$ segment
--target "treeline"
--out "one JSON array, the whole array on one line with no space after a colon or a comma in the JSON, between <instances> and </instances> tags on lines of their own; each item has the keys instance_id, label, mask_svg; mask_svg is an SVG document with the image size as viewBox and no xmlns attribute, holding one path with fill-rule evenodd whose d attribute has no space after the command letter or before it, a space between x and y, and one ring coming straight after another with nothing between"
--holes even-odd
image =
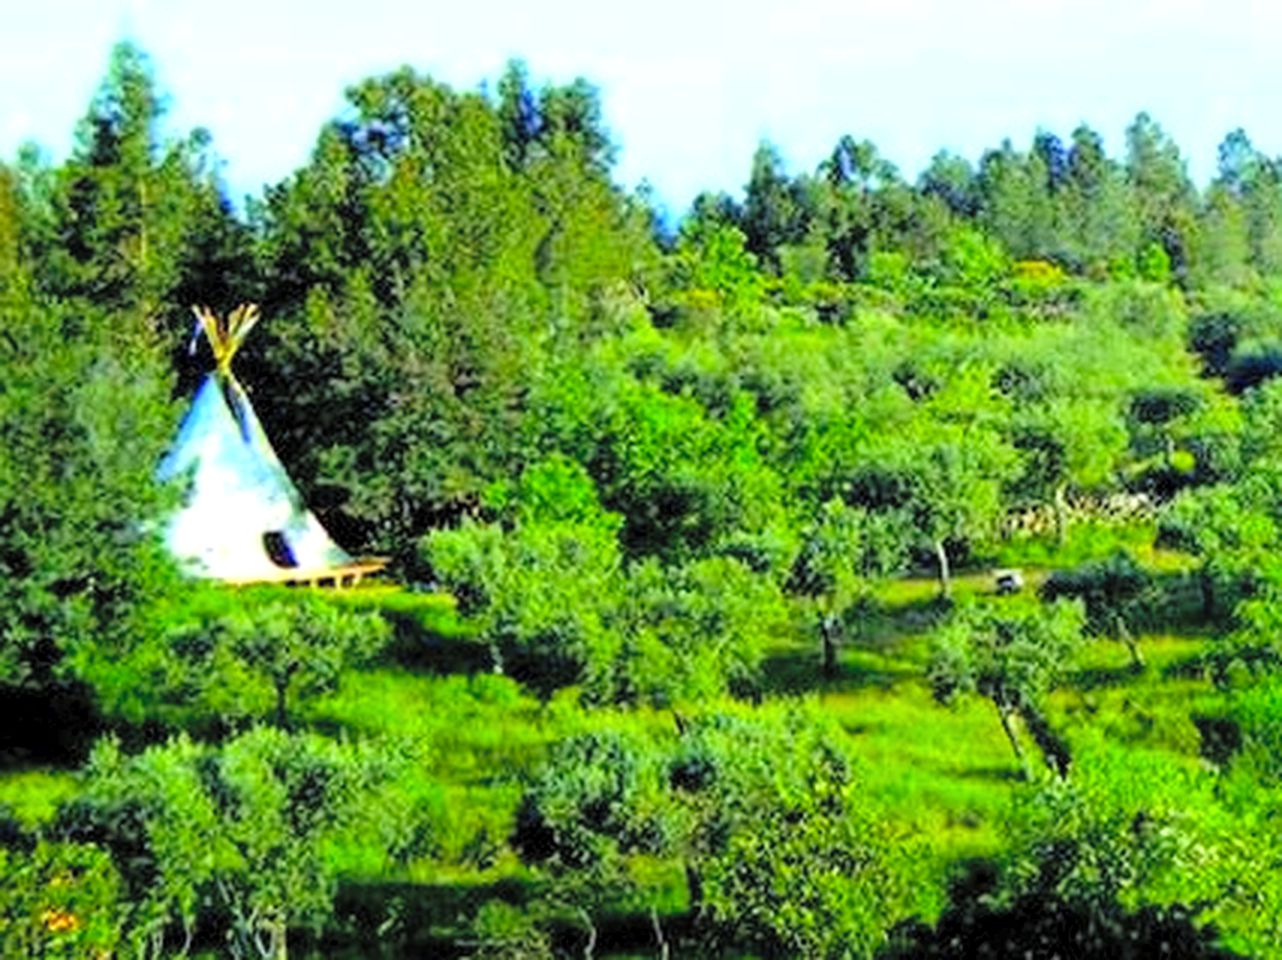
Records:
<instances>
[{"instance_id":1,"label":"treeline","mask_svg":"<svg viewBox=\"0 0 1282 960\"><path fill-rule=\"evenodd\" d=\"M1260 153L1241 128L1230 132L1218 148L1216 177L1201 191L1191 181L1178 147L1148 113L1140 113L1126 130L1123 158L1107 156L1101 135L1085 124L1074 130L1067 143L1054 133L1039 131L1024 152L1008 141L982 155L977 166L946 150L935 155L913 185L871 143L844 136L813 174L790 176L775 149L764 143L755 154L743 201L726 194L704 194L695 201L690 220L733 224L745 234L747 248L774 272L858 282L876 271L877 254L896 254L929 271L942 263L959 224L979 230L1015 259L1046 261L1068 272L1099 280L1139 276L1160 281L1172 277L1185 288L1221 283L1244 287L1278 275L1282 236L1282 161Z\"/></svg>"},{"instance_id":2,"label":"treeline","mask_svg":"<svg viewBox=\"0 0 1282 960\"><path fill-rule=\"evenodd\" d=\"M867 143L844 137L814 174L790 175L769 146L756 153L744 197L701 196L672 233L611 179L612 150L594 90L584 82L538 88L513 64L490 93L459 93L408 68L355 86L303 168L234 214L207 134L163 138L161 102L142 53L119 46L67 161L54 167L30 150L0 170L0 667L6 757L80 763L93 750L78 793L37 831L9 822L0 836L20 885L0 897L0 944L154 956L224 939L236 955L282 956L290 929L327 929L341 861L398 877L456 847L436 789L453 715L510 701L555 734L492 775L511 788L472 861L519 863L540 892L522 912L496 900L469 919L475 955L544 956L596 935L601 917L632 905L665 951L671 937L706 952L820 956L943 955L952 929L987 944L1003 918L1029 932L1024 947L1051 950L1057 924L1103 957L1136 940L1212 956L1210 918L1254 950L1277 950L1279 905L1268 848L1244 850L1230 825L1267 822L1276 787L1268 752L1278 575L1282 325L1279 167L1236 131L1225 140L1215 181L1196 190L1172 141L1144 114L1131 125L1120 162L1089 128L987 152L977 166L941 153L912 185ZM307 727L310 705L370 664L442 668L449 644L426 645L414 595L373 602L221 590L184 582L154 541L158 522L180 493L153 481L191 386L211 363L192 326L191 303L222 309L257 300L268 318L238 358L238 373L303 494L345 548L392 556L397 580L455 597L465 664L483 676L423 737L342 743ZM887 618L878 590L914 570L936 576L942 601L922 613L933 651L919 679L943 702L975 695L990 702L1037 800L1016 815L1021 832L978 888L946 890L948 870L896 832L894 802L861 794L868 766L845 733L813 707L778 706L767 657L796 641L814 646L814 674L839 679L843 656ZM1240 735L1212 772L1073 735L1051 698L1090 636L1121 641L1142 673L1144 631L1194 627L1217 637L1188 672L1254 691L1218 718ZM955 566L1039 556L1059 572L1026 607L950 605ZM1129 542L1103 509L1122 498L1145 536L1181 550L1188 570L1163 579L1112 548ZM682 922L664 927L639 863L678 875ZM1011 536L1025 516L1051 518L1032 539ZM380 812L378 837L361 836L361 808ZM1133 798L1116 789L1131 774L1155 785ZM1198 816L1180 819L1176 794L1197 800Z\"/></svg>"}]
</instances>

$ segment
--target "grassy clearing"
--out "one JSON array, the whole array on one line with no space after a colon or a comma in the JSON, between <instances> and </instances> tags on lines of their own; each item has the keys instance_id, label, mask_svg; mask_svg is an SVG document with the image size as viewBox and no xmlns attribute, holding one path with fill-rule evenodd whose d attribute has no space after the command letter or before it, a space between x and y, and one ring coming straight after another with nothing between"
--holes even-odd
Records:
<instances>
[{"instance_id":1,"label":"grassy clearing","mask_svg":"<svg viewBox=\"0 0 1282 960\"><path fill-rule=\"evenodd\" d=\"M947 709L936 704L923 682L901 684L893 690L868 689L847 693L822 695L821 700L851 734L856 751L864 763L864 783L869 798L909 836L930 837L932 857L942 863L958 858L995 852L999 838L993 829L1010 800L1011 789L1020 772L993 712L983 702L972 698Z\"/></svg>"},{"instance_id":2,"label":"grassy clearing","mask_svg":"<svg viewBox=\"0 0 1282 960\"><path fill-rule=\"evenodd\" d=\"M0 812L8 811L25 829L34 829L51 820L60 804L74 796L78 788L78 777L71 771L46 768L32 768L0 772Z\"/></svg>"},{"instance_id":3,"label":"grassy clearing","mask_svg":"<svg viewBox=\"0 0 1282 960\"><path fill-rule=\"evenodd\" d=\"M428 955L467 936L466 918L495 897L519 905L539 890L539 880L506 847L525 778L537 770L551 743L578 732L617 725L672 736L672 717L668 711L582 708L573 689L543 703L507 678L484 672L460 675L387 665L347 674L339 691L305 706L306 721L319 728L355 737L399 738L411 744L421 761L434 830L426 853L405 863L365 862L359 848L335 851L345 865L339 915L369 914L373 923L394 922L408 939L407 949ZM944 615L932 578L897 580L878 589L879 607L854 641L840 652L838 676L822 680L817 647L801 634L781 639L766 662L768 699L789 695L813 696L846 729L862 768L862 796L877 809L930 880L919 889L919 909L928 921L946 904L943 879L960 859L1000 855L1021 771L989 702L970 696L947 708L935 703L925 677L933 631ZM1195 761L1200 743L1191 715L1214 693L1206 682L1171 678L1171 667L1198 655L1206 637L1163 635L1141 639L1148 667L1135 674L1123 645L1104 640L1087 645L1066 686L1052 696L1051 721L1071 742L1091 731L1140 749L1161 749ZM644 903L633 912L644 919L647 904L657 904L662 917L679 917L686 908L684 880L678 864L640 859L633 868ZM991 573L966 571L955 581L958 596L993 592ZM1025 570L1031 590L1047 571ZM619 904L621 922L628 922L628 904Z\"/></svg>"},{"instance_id":4,"label":"grassy clearing","mask_svg":"<svg viewBox=\"0 0 1282 960\"><path fill-rule=\"evenodd\" d=\"M1088 646L1079 664L1075 678L1052 696L1052 707L1069 737L1090 727L1109 739L1138 748L1160 749L1195 758L1200 754L1201 740L1194 718L1203 712L1211 712L1220 695L1204 680L1171 676L1170 668L1192 659L1206 647L1207 637L1154 635L1140 639L1147 667L1138 673L1132 669L1124 645L1102 639Z\"/></svg>"},{"instance_id":5,"label":"grassy clearing","mask_svg":"<svg viewBox=\"0 0 1282 960\"><path fill-rule=\"evenodd\" d=\"M931 851L941 866L961 858L995 853L1002 845L1002 823L1021 772L990 703L970 696L947 708L935 703L924 677L930 654L932 631L945 615L937 600L938 583L927 576L886 582L876 590L880 608L862 628L859 640L841 651L838 676L825 680L818 677L819 651L802 640L773 650L766 669L782 671L785 681L774 686L790 692L815 691L823 705L842 721L864 762L868 796L911 836L929 836ZM1201 740L1194 719L1201 710L1209 711L1218 694L1204 681L1171 677L1171 668L1197 656L1209 639L1203 633L1161 634L1140 638L1147 665L1143 671L1133 672L1125 646L1102 639L1087 644L1067 683L1050 698L1051 723L1071 742L1089 730L1138 749L1158 749L1196 760ZM995 592L990 570L962 572L954 581L954 596L959 598ZM1175 572L1187 567L1187 558L1175 553L1150 551L1144 562ZM1026 591L1034 591L1049 572L1047 568L1025 568Z\"/></svg>"},{"instance_id":6,"label":"grassy clearing","mask_svg":"<svg viewBox=\"0 0 1282 960\"><path fill-rule=\"evenodd\" d=\"M1070 525L1062 543L1054 535L1016 536L999 544L991 551L990 564L1001 567L1049 567L1066 568L1090 561L1103 559L1120 550L1129 552L1146 565L1158 569L1164 569L1166 564L1187 564L1186 556L1154 547L1158 527L1154 520L1134 520L1126 523L1114 523L1101 521L1081 522Z\"/></svg>"},{"instance_id":7,"label":"grassy clearing","mask_svg":"<svg viewBox=\"0 0 1282 960\"><path fill-rule=\"evenodd\" d=\"M536 772L551 744L575 733L613 727L673 736L671 711L582 707L573 688L544 703L509 678L488 672L484 649L471 639L450 598L381 586L335 595L335 602L386 612L397 628L394 649L379 664L346 673L337 692L300 704L296 715L302 724L334 735L399 743L412 765L396 788L431 824L418 853L394 863L353 837L330 850L345 877L338 915L395 923L429 954L442 944L455 943L478 905L496 897L520 904L539 883L507 845L526 778ZM990 703L969 696L946 708L935 702L925 678L933 632L946 614L934 579L923 575L879 584L876 607L840 654L836 677L821 678L817 645L800 632L780 639L765 662L767 702L783 696L812 696L846 729L862 767L863 794L923 863L924 875L942 879L958 860L999 854L1020 771ZM1146 669L1134 672L1124 645L1104 640L1088 643L1065 685L1050 698L1049 719L1070 742L1098 734L1138 750L1163 750L1196 762L1200 748L1198 712L1213 713L1217 694L1205 680L1183 678L1173 668L1198 656L1209 638L1191 632L1142 637ZM27 827L46 821L76 791L76 776L67 770L29 769L0 774L0 803ZM678 916L686 908L684 879L676 863L637 861L638 885L664 916ZM964 570L953 580L956 598L994 593L991 568ZM1151 551L1144 563L1177 574L1187 568L1187 557ZM926 919L943 906L943 884L921 892ZM1050 568L1024 566L1027 592L1035 591Z\"/></svg>"}]
</instances>

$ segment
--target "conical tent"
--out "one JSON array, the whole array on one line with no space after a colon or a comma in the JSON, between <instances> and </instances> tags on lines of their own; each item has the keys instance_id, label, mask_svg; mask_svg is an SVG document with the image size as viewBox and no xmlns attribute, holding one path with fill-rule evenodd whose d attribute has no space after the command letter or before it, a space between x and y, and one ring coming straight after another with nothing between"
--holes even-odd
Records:
<instances>
[{"instance_id":1,"label":"conical tent","mask_svg":"<svg viewBox=\"0 0 1282 960\"><path fill-rule=\"evenodd\" d=\"M331 540L327 532L305 505L266 436L248 398L230 371L231 358L258 317L254 307L241 307L222 322L207 311L196 311L213 348L218 367L201 383L173 446L158 468L161 480L183 480L188 484L182 505L169 520L164 532L169 549L193 574L233 582L314 580L375 569L382 564L358 564Z\"/></svg>"}]
</instances>

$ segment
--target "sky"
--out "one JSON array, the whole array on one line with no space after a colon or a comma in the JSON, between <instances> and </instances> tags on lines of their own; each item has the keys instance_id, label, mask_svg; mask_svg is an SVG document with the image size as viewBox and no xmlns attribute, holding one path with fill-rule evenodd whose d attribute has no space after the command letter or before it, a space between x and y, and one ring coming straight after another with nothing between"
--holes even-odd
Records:
<instances>
[{"instance_id":1,"label":"sky","mask_svg":"<svg viewBox=\"0 0 1282 960\"><path fill-rule=\"evenodd\" d=\"M1147 110L1178 143L1198 184L1213 176L1217 143L1239 125L1267 155L1282 155L1282 56L1275 52L1282 31L1282 5L1256 0L992 0L790 0L653 0L627 4L588 0L356 0L291 3L268 0L22 0L0 18L0 159L11 160L22 142L35 141L55 162L65 156L116 41L130 38L149 54L169 106L168 129L175 136L199 125L210 130L230 195L256 194L306 162L322 123L341 112L347 85L407 64L460 90L494 84L509 58L524 59L536 83L587 79L599 88L606 125L620 151L614 177L630 190L646 179L670 213L680 215L700 190L742 191L756 145L768 139L793 173L813 170L843 134L870 140L912 180L937 150L948 149L973 161L1006 138L1025 148L1039 128L1067 137L1081 121L1100 131L1111 154L1121 155L1124 129L1139 110Z\"/></svg>"}]
</instances>

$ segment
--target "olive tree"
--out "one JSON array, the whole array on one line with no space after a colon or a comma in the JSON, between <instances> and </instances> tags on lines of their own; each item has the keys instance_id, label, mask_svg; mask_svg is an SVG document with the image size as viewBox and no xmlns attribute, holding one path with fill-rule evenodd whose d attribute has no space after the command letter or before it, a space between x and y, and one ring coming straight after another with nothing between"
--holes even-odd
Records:
<instances>
[{"instance_id":1,"label":"olive tree","mask_svg":"<svg viewBox=\"0 0 1282 960\"><path fill-rule=\"evenodd\" d=\"M285 729L299 700L336 690L344 670L368 661L384 647L391 631L379 614L349 609L336 598L315 592L267 586L235 589L190 584L149 605L150 621L139 633L136 645L98 673L101 699L110 712L135 722L158 719L170 725L185 724L225 731L266 719Z\"/></svg>"},{"instance_id":2,"label":"olive tree","mask_svg":"<svg viewBox=\"0 0 1282 960\"><path fill-rule=\"evenodd\" d=\"M480 638L491 647L495 672L507 672L545 694L565 685L581 684L598 697L608 697L611 667L619 651L619 637L606 623L618 599L621 559L618 543L621 518L600 508L592 481L578 464L559 458L527 470L503 519L489 522L466 521L456 528L437 530L423 540L421 550L439 582L457 596L460 612L471 619Z\"/></svg>"},{"instance_id":3,"label":"olive tree","mask_svg":"<svg viewBox=\"0 0 1282 960\"><path fill-rule=\"evenodd\" d=\"M1083 613L1080 604L1062 601L1050 605L974 604L962 608L939 633L928 673L937 700L946 703L963 693L976 693L992 701L1004 732L1022 768L1026 758L1013 722L1016 717L1022 718L1042 750L1047 764L1064 775L1070 762L1065 745L1051 731L1042 711L1044 695L1054 686L1081 643Z\"/></svg>"},{"instance_id":4,"label":"olive tree","mask_svg":"<svg viewBox=\"0 0 1282 960\"><path fill-rule=\"evenodd\" d=\"M780 710L711 714L691 722L670 763L669 780L689 824L684 839L696 931L703 950L742 949L764 956L869 957L886 944L887 931L913 909L912 895L917 877L913 844L896 836L874 812L862 792L860 770L836 724L812 708L791 706Z\"/></svg>"},{"instance_id":5,"label":"olive tree","mask_svg":"<svg viewBox=\"0 0 1282 960\"><path fill-rule=\"evenodd\" d=\"M591 956L598 937L595 916L638 890L627 865L630 857L639 854L661 855L673 849L675 824L667 798L660 751L655 744L633 733L603 730L573 736L554 746L546 764L527 787L520 805L511 842L525 863L539 867L552 882L535 912L548 918L569 913L585 928L584 956ZM656 914L653 918L660 944L665 941Z\"/></svg>"},{"instance_id":6,"label":"olive tree","mask_svg":"<svg viewBox=\"0 0 1282 960\"><path fill-rule=\"evenodd\" d=\"M861 798L859 770L834 723L812 708L744 709L678 717L676 737L605 731L575 737L554 748L547 765L526 789L512 842L525 860L552 875L556 896L573 908L588 930L588 952L594 944L593 914L634 889L629 863L638 856L667 856L685 865L693 942L682 946L703 955L746 950L768 956L868 957L886 943L888 928L910 911L914 874L911 844L894 843L888 829ZM670 948L656 914L651 917L661 952ZM906 855L891 867L893 851L903 848Z\"/></svg>"},{"instance_id":7,"label":"olive tree","mask_svg":"<svg viewBox=\"0 0 1282 960\"><path fill-rule=\"evenodd\" d=\"M859 619L871 601L871 578L897 568L904 552L904 541L884 518L833 499L825 503L803 535L801 548L792 569L788 585L792 591L809 600L820 641L821 668L826 678L836 675L838 650L851 621Z\"/></svg>"},{"instance_id":8,"label":"olive tree","mask_svg":"<svg viewBox=\"0 0 1282 960\"><path fill-rule=\"evenodd\" d=\"M1127 553L1119 551L1107 559L1089 562L1071 570L1055 571L1041 587L1041 596L1050 602L1064 597L1079 599L1084 606L1087 629L1093 634L1109 637L1125 645L1136 670L1143 669L1144 661L1135 632L1147 619L1155 602L1153 578Z\"/></svg>"},{"instance_id":9,"label":"olive tree","mask_svg":"<svg viewBox=\"0 0 1282 960\"><path fill-rule=\"evenodd\" d=\"M287 954L287 931L301 924L320 925L330 914L336 879L332 862L325 856L325 843L353 826L356 818L374 799L374 787L389 772L388 760L311 735L295 735L260 726L217 747L198 745L183 737L128 757L112 739L101 742L86 768L84 791L61 810L53 829L62 839L96 843L110 852L132 902L127 934L133 954L148 957L186 953L198 920L220 913L229 920L226 936L232 956L283 960Z\"/></svg>"}]
</instances>

